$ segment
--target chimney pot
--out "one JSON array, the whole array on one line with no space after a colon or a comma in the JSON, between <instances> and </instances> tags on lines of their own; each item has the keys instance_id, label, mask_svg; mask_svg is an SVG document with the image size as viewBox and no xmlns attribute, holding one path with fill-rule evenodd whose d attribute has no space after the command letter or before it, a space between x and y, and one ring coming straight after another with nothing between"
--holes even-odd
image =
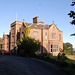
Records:
<instances>
[{"instance_id":1,"label":"chimney pot","mask_svg":"<svg viewBox=\"0 0 75 75\"><path fill-rule=\"evenodd\" d=\"M33 17L33 23L38 23L38 16L34 16L36 17Z\"/></svg>"}]
</instances>

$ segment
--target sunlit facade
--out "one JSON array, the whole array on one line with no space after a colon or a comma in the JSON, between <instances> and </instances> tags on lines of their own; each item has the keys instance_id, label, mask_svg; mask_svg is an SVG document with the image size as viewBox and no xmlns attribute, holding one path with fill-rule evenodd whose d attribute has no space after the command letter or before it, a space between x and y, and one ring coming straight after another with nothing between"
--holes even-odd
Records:
<instances>
[{"instance_id":1,"label":"sunlit facade","mask_svg":"<svg viewBox=\"0 0 75 75\"><path fill-rule=\"evenodd\" d=\"M40 48L39 53L43 50L43 52L47 51L47 52L52 54L53 55L58 55L58 54L60 51L61 48L63 51L63 32L59 30L55 24L54 25L54 21L53 24L49 25L48 24L44 24L44 22L42 21L39 22L38 20L38 16L34 16L36 17L33 17L33 23L28 23L23 20L23 22L17 21L16 21L11 24L11 28L10 32L9 36L10 35L9 39L11 39L7 42L9 42L9 48L10 50L17 49L17 42L19 39L23 39L25 36L25 31L26 27L27 27L31 28L30 33L28 36L34 38L35 40L39 40L41 43L41 44ZM6 45L6 43L5 45L3 41L2 48ZM3 39L5 39L4 36ZM6 50L5 47L4 49Z\"/></svg>"}]
</instances>

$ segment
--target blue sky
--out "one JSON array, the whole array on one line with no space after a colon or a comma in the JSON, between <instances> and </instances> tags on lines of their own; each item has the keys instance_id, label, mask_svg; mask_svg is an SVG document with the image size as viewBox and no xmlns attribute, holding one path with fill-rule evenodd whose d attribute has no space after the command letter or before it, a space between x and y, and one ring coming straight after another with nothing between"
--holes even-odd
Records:
<instances>
[{"instance_id":1,"label":"blue sky","mask_svg":"<svg viewBox=\"0 0 75 75\"><path fill-rule=\"evenodd\" d=\"M17 20L19 21L23 21L24 18L26 20L24 21L31 23L33 22L32 19L34 16L39 16L39 21L44 21L45 24L50 24L48 25L52 24L53 20L54 21L58 28L63 31L63 42L69 42L73 44L73 47L75 47L75 36L70 36L70 34L75 32L75 26L70 24L70 21L73 19L69 18L70 17L66 14L68 14L70 10L74 10L75 12L75 7L72 7L70 6L72 2L72 0L0 0L0 37L2 37L4 31L6 34L9 34L10 26L10 24L16 20L16 12L17 14Z\"/></svg>"}]
</instances>

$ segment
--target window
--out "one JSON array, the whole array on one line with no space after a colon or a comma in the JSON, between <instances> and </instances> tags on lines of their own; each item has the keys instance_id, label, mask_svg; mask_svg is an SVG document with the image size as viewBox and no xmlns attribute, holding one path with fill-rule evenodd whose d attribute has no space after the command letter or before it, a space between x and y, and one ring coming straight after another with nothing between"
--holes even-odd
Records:
<instances>
[{"instance_id":1,"label":"window","mask_svg":"<svg viewBox=\"0 0 75 75\"><path fill-rule=\"evenodd\" d=\"M53 25L53 31L55 29Z\"/></svg>"},{"instance_id":2,"label":"window","mask_svg":"<svg viewBox=\"0 0 75 75\"><path fill-rule=\"evenodd\" d=\"M61 35L59 33L59 40L61 40Z\"/></svg>"},{"instance_id":3,"label":"window","mask_svg":"<svg viewBox=\"0 0 75 75\"><path fill-rule=\"evenodd\" d=\"M51 51L49 52L58 52L58 45L51 45Z\"/></svg>"},{"instance_id":4,"label":"window","mask_svg":"<svg viewBox=\"0 0 75 75\"><path fill-rule=\"evenodd\" d=\"M52 39L55 39L55 33L52 34Z\"/></svg>"},{"instance_id":5,"label":"window","mask_svg":"<svg viewBox=\"0 0 75 75\"><path fill-rule=\"evenodd\" d=\"M37 32L34 32L34 37L36 40L37 36Z\"/></svg>"},{"instance_id":6,"label":"window","mask_svg":"<svg viewBox=\"0 0 75 75\"><path fill-rule=\"evenodd\" d=\"M45 34L46 40L47 38L47 31Z\"/></svg>"},{"instance_id":7,"label":"window","mask_svg":"<svg viewBox=\"0 0 75 75\"><path fill-rule=\"evenodd\" d=\"M20 38L20 32L17 32L17 40L21 39Z\"/></svg>"},{"instance_id":8,"label":"window","mask_svg":"<svg viewBox=\"0 0 75 75\"><path fill-rule=\"evenodd\" d=\"M52 44L51 46L51 53L52 51Z\"/></svg>"},{"instance_id":9,"label":"window","mask_svg":"<svg viewBox=\"0 0 75 75\"><path fill-rule=\"evenodd\" d=\"M58 52L58 45L54 45L53 50L55 51L53 52Z\"/></svg>"}]
</instances>

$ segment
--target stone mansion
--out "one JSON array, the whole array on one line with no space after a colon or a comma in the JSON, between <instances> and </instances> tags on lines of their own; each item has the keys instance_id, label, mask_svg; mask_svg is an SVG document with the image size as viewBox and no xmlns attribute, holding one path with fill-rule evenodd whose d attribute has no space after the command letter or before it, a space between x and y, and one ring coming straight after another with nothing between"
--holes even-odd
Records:
<instances>
[{"instance_id":1,"label":"stone mansion","mask_svg":"<svg viewBox=\"0 0 75 75\"><path fill-rule=\"evenodd\" d=\"M8 51L12 51L10 50L16 49L17 45L16 43L18 39L23 39L25 36L25 31L26 27L31 27L30 34L28 36L35 39L35 40L39 40L41 42L40 51L41 53L41 50L46 51L49 53L52 53L54 55L58 55L58 54L60 51L61 48L63 51L63 32L59 30L55 24L54 25L54 21L53 24L49 25L48 24L44 24L44 22L42 21L38 21L38 16L34 16L36 17L33 17L33 23L28 23L23 20L23 22L17 21L16 21L11 24L11 28L9 34L10 35L7 35L3 33L2 45L2 49Z\"/></svg>"}]
</instances>

